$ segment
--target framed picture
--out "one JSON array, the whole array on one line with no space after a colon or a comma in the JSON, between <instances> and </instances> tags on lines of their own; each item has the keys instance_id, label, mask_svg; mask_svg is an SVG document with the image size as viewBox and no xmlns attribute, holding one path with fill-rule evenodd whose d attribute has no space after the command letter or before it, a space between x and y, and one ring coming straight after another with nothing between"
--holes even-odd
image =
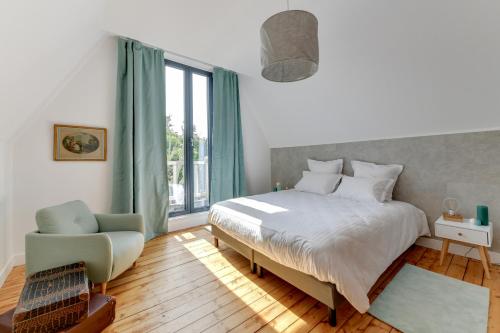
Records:
<instances>
[{"instance_id":1,"label":"framed picture","mask_svg":"<svg viewBox=\"0 0 500 333\"><path fill-rule=\"evenodd\" d=\"M54 124L54 139L53 152L55 161L106 161L107 157L107 132L106 128L102 128Z\"/></svg>"}]
</instances>

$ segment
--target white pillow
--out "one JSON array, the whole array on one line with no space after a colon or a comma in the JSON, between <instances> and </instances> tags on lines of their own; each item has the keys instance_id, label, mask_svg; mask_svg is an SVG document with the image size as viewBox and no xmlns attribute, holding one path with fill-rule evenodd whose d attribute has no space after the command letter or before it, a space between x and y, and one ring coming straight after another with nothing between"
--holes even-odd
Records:
<instances>
[{"instance_id":1,"label":"white pillow","mask_svg":"<svg viewBox=\"0 0 500 333\"><path fill-rule=\"evenodd\" d=\"M331 173L340 174L342 173L343 165L343 159L339 159L330 161L320 161L309 159L307 161L309 169L313 172L326 173Z\"/></svg>"},{"instance_id":2,"label":"white pillow","mask_svg":"<svg viewBox=\"0 0 500 333\"><path fill-rule=\"evenodd\" d=\"M393 186L393 181L389 179L363 178L357 177L343 176L340 184L336 192L332 194L332 196L359 201L383 202L386 191L389 187Z\"/></svg>"},{"instance_id":3,"label":"white pillow","mask_svg":"<svg viewBox=\"0 0 500 333\"><path fill-rule=\"evenodd\" d=\"M388 188L384 196L384 201L391 201L392 199L393 190L397 180L403 169L403 166L395 164L389 165L379 165L374 163L357 161L350 161L354 172L354 177L372 178L381 179L389 179L393 181L392 186Z\"/></svg>"},{"instance_id":4,"label":"white pillow","mask_svg":"<svg viewBox=\"0 0 500 333\"><path fill-rule=\"evenodd\" d=\"M296 184L295 189L304 192L308 192L320 194L328 194L334 191L334 190L341 179L342 175L338 174L328 173L319 173L304 171L303 176L300 181Z\"/></svg>"}]
</instances>

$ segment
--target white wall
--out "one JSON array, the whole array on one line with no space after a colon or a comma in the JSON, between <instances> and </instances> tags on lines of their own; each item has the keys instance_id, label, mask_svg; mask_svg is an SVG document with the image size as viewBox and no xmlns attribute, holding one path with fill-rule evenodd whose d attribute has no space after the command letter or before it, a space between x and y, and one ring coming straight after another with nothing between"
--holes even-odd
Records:
<instances>
[{"instance_id":1,"label":"white wall","mask_svg":"<svg viewBox=\"0 0 500 333\"><path fill-rule=\"evenodd\" d=\"M116 62L116 47L115 38L105 37L96 44L91 54L80 67L79 71L73 75L67 84L44 110L29 121L12 143L13 151L13 217L14 225L13 236L15 253L24 253L24 234L36 229L35 212L41 208L71 200L80 199L86 202L93 211L100 212L110 211L111 173L113 146L113 127L115 108ZM55 162L52 157L53 131L53 123L85 125L109 128L108 145L108 162Z\"/></svg>"},{"instance_id":2,"label":"white wall","mask_svg":"<svg viewBox=\"0 0 500 333\"><path fill-rule=\"evenodd\" d=\"M239 75L241 116L242 120L243 143L244 147L245 169L247 181L247 189L250 194L257 194L271 191L271 178L270 149L264 134L255 116L255 107L253 97L248 93L247 86L248 77L244 75Z\"/></svg>"},{"instance_id":3,"label":"white wall","mask_svg":"<svg viewBox=\"0 0 500 333\"><path fill-rule=\"evenodd\" d=\"M500 96L497 91L500 86L500 1L439 0L405 1L384 0L330 1L292 1L303 5L318 16L320 40L320 63L318 73L310 79L290 84L271 83L255 75L246 88L255 101L256 114L271 147L281 147L448 133L453 133L500 128Z\"/></svg>"},{"instance_id":4,"label":"white wall","mask_svg":"<svg viewBox=\"0 0 500 333\"><path fill-rule=\"evenodd\" d=\"M13 221L15 221L13 233L14 253L24 253L24 234L36 229L35 213L38 209L76 199L84 200L94 212L109 212L111 198L113 146L116 78L116 38L107 36L96 44L92 53L72 76L68 83L41 113L29 120L12 142L13 152ZM56 162L52 160L53 123L88 125L108 128L108 162ZM252 113L251 106L247 102L249 98L243 92L242 103L242 117L245 152L245 161L248 178L248 187L251 194L266 192L270 187L270 163L269 148Z\"/></svg>"},{"instance_id":5,"label":"white wall","mask_svg":"<svg viewBox=\"0 0 500 333\"><path fill-rule=\"evenodd\" d=\"M10 186L11 158L9 146L4 142L0 142L0 285L2 284L8 273L12 264L12 243L10 235L12 235L12 222L9 209L10 203Z\"/></svg>"},{"instance_id":6,"label":"white wall","mask_svg":"<svg viewBox=\"0 0 500 333\"><path fill-rule=\"evenodd\" d=\"M0 271L7 262L8 258L7 233L7 195L8 191L7 187L6 174L7 159L6 146L4 142L0 142Z\"/></svg>"}]
</instances>

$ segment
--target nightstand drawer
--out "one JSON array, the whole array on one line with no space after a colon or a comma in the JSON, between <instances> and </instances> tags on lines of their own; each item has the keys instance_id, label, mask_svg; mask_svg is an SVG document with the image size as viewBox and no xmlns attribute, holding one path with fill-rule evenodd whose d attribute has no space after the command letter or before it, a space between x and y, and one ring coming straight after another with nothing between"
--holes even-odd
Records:
<instances>
[{"instance_id":1,"label":"nightstand drawer","mask_svg":"<svg viewBox=\"0 0 500 333\"><path fill-rule=\"evenodd\" d=\"M436 224L435 227L436 236L452 240L460 241L464 242L478 245L489 246L488 241L488 233L481 231L462 228L458 226L456 227L439 224Z\"/></svg>"}]
</instances>

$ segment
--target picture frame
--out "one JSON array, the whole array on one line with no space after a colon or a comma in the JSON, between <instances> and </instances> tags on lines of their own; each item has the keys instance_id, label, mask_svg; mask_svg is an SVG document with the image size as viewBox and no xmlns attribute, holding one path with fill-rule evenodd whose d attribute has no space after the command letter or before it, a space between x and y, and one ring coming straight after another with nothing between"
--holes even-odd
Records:
<instances>
[{"instance_id":1,"label":"picture frame","mask_svg":"<svg viewBox=\"0 0 500 333\"><path fill-rule=\"evenodd\" d=\"M53 146L53 157L54 161L107 161L107 128L59 124L54 124L53 131L54 131Z\"/></svg>"}]
</instances>

